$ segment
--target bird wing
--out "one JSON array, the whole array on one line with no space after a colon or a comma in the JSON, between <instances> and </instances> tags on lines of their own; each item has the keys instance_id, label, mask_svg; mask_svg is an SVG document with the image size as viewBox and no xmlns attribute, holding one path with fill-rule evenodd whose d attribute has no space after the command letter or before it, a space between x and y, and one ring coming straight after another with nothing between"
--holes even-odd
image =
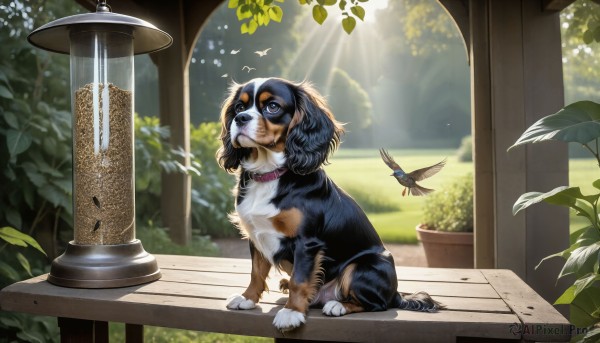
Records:
<instances>
[{"instance_id":1,"label":"bird wing","mask_svg":"<svg viewBox=\"0 0 600 343\"><path fill-rule=\"evenodd\" d=\"M434 175L440 171L444 166L446 162L446 158L440 162L434 165L416 170L408 174L416 181L420 181L430 177Z\"/></svg>"},{"instance_id":2,"label":"bird wing","mask_svg":"<svg viewBox=\"0 0 600 343\"><path fill-rule=\"evenodd\" d=\"M381 148L380 148L379 152L383 160L386 164L389 167L393 170L401 170L402 172L402 169L394 160L385 149Z\"/></svg>"}]
</instances>

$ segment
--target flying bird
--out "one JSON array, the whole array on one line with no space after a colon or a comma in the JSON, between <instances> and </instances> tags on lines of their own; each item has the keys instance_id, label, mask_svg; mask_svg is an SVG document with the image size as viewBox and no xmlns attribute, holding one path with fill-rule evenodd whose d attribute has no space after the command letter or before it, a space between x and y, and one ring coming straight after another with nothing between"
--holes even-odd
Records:
<instances>
[{"instance_id":1,"label":"flying bird","mask_svg":"<svg viewBox=\"0 0 600 343\"><path fill-rule=\"evenodd\" d=\"M390 175L395 177L401 185L405 187L402 192L402 196L408 195L412 194L415 196L419 196L426 195L434 191L433 189L424 188L416 183L417 181L421 181L434 175L442 169L446 163L446 159L434 165L416 170L409 173L404 172L402 168L397 164L387 151L382 148L379 150L382 158L386 165L391 168L394 172Z\"/></svg>"},{"instance_id":2,"label":"flying bird","mask_svg":"<svg viewBox=\"0 0 600 343\"><path fill-rule=\"evenodd\" d=\"M230 54L234 55L238 54L241 50L241 48L237 50L231 50Z\"/></svg>"},{"instance_id":3,"label":"flying bird","mask_svg":"<svg viewBox=\"0 0 600 343\"><path fill-rule=\"evenodd\" d=\"M243 66L242 68L242 72L243 71L247 69L248 73L253 70L256 70L256 68L254 68L247 66Z\"/></svg>"},{"instance_id":4,"label":"flying bird","mask_svg":"<svg viewBox=\"0 0 600 343\"><path fill-rule=\"evenodd\" d=\"M260 56L258 57L261 57L266 56L269 50L271 50L271 48L267 48L267 49L260 51L256 51L254 52Z\"/></svg>"},{"instance_id":5,"label":"flying bird","mask_svg":"<svg viewBox=\"0 0 600 343\"><path fill-rule=\"evenodd\" d=\"M224 78L227 78L228 76L227 72L226 74L224 74L220 77Z\"/></svg>"}]
</instances>

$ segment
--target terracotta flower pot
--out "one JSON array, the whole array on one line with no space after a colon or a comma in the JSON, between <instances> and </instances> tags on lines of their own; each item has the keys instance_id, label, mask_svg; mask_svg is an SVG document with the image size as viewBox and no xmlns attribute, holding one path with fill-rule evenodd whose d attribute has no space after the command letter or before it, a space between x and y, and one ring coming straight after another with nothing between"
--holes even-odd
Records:
<instances>
[{"instance_id":1,"label":"terracotta flower pot","mask_svg":"<svg viewBox=\"0 0 600 343\"><path fill-rule=\"evenodd\" d=\"M416 227L418 238L422 243L426 256L428 267L455 268L474 268L473 232L449 232L430 230L426 230L419 225Z\"/></svg>"}]
</instances>

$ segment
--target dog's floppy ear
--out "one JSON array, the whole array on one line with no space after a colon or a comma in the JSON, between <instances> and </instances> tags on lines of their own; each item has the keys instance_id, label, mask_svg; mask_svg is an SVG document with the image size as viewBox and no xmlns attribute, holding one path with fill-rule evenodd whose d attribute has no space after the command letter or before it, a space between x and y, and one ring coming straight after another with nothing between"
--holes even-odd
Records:
<instances>
[{"instance_id":1,"label":"dog's floppy ear","mask_svg":"<svg viewBox=\"0 0 600 343\"><path fill-rule=\"evenodd\" d=\"M311 173L317 170L322 164L326 163L330 155L336 149L340 142L340 137L343 133L342 125L336 121L321 95L308 83L304 82L292 86L295 94L296 112L288 129L288 134L285 147L287 166L292 172L302 175Z\"/></svg>"},{"instance_id":2,"label":"dog's floppy ear","mask_svg":"<svg viewBox=\"0 0 600 343\"><path fill-rule=\"evenodd\" d=\"M236 114L234 108L234 104L240 93L242 86L234 83L230 89L230 96L223 102L220 118L221 116L221 131L220 138L222 145L218 150L216 154L217 160L220 166L227 171L231 173L235 172L239 166L242 159L250 153L250 149L246 148L235 148L231 142L230 129L231 124Z\"/></svg>"}]
</instances>

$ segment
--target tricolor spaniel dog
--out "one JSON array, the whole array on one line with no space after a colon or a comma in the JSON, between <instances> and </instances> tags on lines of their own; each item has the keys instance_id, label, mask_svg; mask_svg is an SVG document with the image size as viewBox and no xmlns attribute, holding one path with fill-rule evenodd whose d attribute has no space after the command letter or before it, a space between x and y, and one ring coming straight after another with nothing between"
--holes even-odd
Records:
<instances>
[{"instance_id":1,"label":"tricolor spaniel dog","mask_svg":"<svg viewBox=\"0 0 600 343\"><path fill-rule=\"evenodd\" d=\"M251 281L244 293L233 295L227 301L227 308L243 310L254 308L267 288L265 281L272 266L289 274L290 280L282 279L279 286L284 293L290 292L287 303L275 316L273 325L281 331L291 330L303 324L309 307L320 307L326 316L340 316L354 312L381 311L392 308L434 312L442 306L423 291L408 296L399 293L393 257L386 249L366 215L353 199L328 178L322 166L340 143L340 136L343 132L342 125L335 120L322 97L307 83L296 84L279 78L253 79L244 85L234 85L221 113L222 129L221 135L222 147L217 154L219 164L226 170L238 175L238 184L234 191L236 214L234 218L242 234L248 238L252 260Z\"/></svg>"}]
</instances>

